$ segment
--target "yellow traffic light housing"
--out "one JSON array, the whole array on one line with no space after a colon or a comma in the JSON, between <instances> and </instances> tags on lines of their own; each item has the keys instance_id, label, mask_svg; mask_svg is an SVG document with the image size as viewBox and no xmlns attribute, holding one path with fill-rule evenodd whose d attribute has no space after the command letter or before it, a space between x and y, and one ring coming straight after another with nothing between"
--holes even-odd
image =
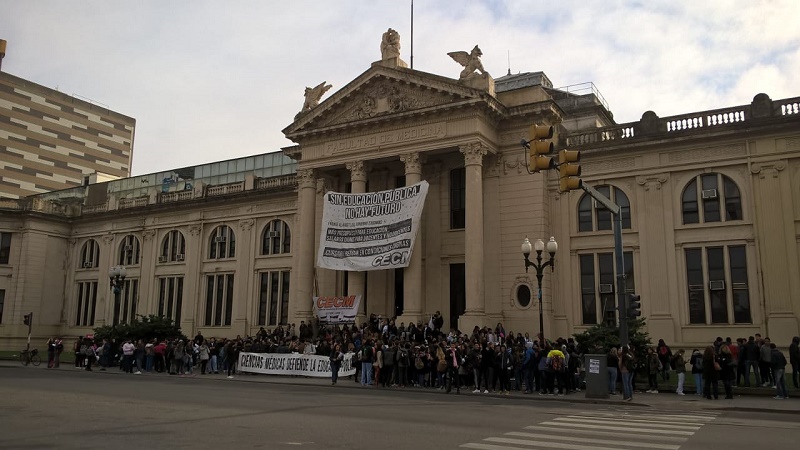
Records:
<instances>
[{"instance_id":1,"label":"yellow traffic light housing","mask_svg":"<svg viewBox=\"0 0 800 450\"><path fill-rule=\"evenodd\" d=\"M568 192L568 191L582 188L582 180L579 178L581 174L581 167L575 163L580 162L580 152L572 150L561 150L559 153L559 161L558 165L559 173L559 188L560 192Z\"/></svg>"},{"instance_id":2,"label":"yellow traffic light housing","mask_svg":"<svg viewBox=\"0 0 800 450\"><path fill-rule=\"evenodd\" d=\"M555 163L552 158L548 156L544 156L552 153L554 148L553 143L548 140L552 139L554 130L552 126L540 125L532 125L529 129L529 140L523 144L529 148L529 170L535 173L543 170L547 170L555 167Z\"/></svg>"}]
</instances>

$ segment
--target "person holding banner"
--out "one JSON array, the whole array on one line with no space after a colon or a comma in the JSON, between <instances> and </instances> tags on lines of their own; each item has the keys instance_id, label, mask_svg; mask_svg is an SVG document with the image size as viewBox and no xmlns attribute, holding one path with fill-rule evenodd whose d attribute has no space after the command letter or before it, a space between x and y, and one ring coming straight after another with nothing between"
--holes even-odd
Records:
<instances>
[{"instance_id":1,"label":"person holding banner","mask_svg":"<svg viewBox=\"0 0 800 450\"><path fill-rule=\"evenodd\" d=\"M338 374L342 364L345 355L341 352L341 348L340 344L336 344L330 356L330 361L331 375L332 385L336 385L338 378Z\"/></svg>"}]
</instances>

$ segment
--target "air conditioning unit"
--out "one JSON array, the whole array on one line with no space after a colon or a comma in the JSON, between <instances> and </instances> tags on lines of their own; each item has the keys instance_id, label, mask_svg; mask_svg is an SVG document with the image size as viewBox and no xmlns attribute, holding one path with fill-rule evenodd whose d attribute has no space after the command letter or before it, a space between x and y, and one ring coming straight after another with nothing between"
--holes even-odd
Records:
<instances>
[{"instance_id":1,"label":"air conditioning unit","mask_svg":"<svg viewBox=\"0 0 800 450\"><path fill-rule=\"evenodd\" d=\"M176 261L184 261L185 259L185 255L183 254L177 254L176 257Z\"/></svg>"},{"instance_id":2,"label":"air conditioning unit","mask_svg":"<svg viewBox=\"0 0 800 450\"><path fill-rule=\"evenodd\" d=\"M91 262L83 262L82 268L91 268L93 267L93 263Z\"/></svg>"},{"instance_id":3,"label":"air conditioning unit","mask_svg":"<svg viewBox=\"0 0 800 450\"><path fill-rule=\"evenodd\" d=\"M268 237L271 238L276 238L280 237L280 232L278 231L269 231L268 233Z\"/></svg>"},{"instance_id":4,"label":"air conditioning unit","mask_svg":"<svg viewBox=\"0 0 800 450\"><path fill-rule=\"evenodd\" d=\"M694 292L696 291L700 291L701 293L704 289L703 285L689 285L689 290Z\"/></svg>"},{"instance_id":5,"label":"air conditioning unit","mask_svg":"<svg viewBox=\"0 0 800 450\"><path fill-rule=\"evenodd\" d=\"M133 250L133 246L131 245L125 245L123 249L126 252L132 252Z\"/></svg>"},{"instance_id":6,"label":"air conditioning unit","mask_svg":"<svg viewBox=\"0 0 800 450\"><path fill-rule=\"evenodd\" d=\"M717 190L715 189L705 189L707 190L702 190L701 197L702 195L702 199L713 199L717 198Z\"/></svg>"},{"instance_id":7,"label":"air conditioning unit","mask_svg":"<svg viewBox=\"0 0 800 450\"><path fill-rule=\"evenodd\" d=\"M716 280L714 281L710 281L709 286L710 284L710 290L715 291L725 290L725 281L723 280Z\"/></svg>"},{"instance_id":8,"label":"air conditioning unit","mask_svg":"<svg viewBox=\"0 0 800 450\"><path fill-rule=\"evenodd\" d=\"M221 243L226 241L226 240L225 236L218 236L213 240L217 243Z\"/></svg>"},{"instance_id":9,"label":"air conditioning unit","mask_svg":"<svg viewBox=\"0 0 800 450\"><path fill-rule=\"evenodd\" d=\"M158 262L160 263L164 263L168 261L168 257L165 255L158 257Z\"/></svg>"},{"instance_id":10,"label":"air conditioning unit","mask_svg":"<svg viewBox=\"0 0 800 450\"><path fill-rule=\"evenodd\" d=\"M601 294L608 294L613 293L613 284L600 284L599 286L599 290Z\"/></svg>"}]
</instances>

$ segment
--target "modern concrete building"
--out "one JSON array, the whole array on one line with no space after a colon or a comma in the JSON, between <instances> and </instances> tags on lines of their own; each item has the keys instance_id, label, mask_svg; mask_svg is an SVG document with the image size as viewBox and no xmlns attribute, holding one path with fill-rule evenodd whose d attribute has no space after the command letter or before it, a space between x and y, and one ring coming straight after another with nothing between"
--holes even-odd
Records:
<instances>
[{"instance_id":1,"label":"modern concrete building","mask_svg":"<svg viewBox=\"0 0 800 450\"><path fill-rule=\"evenodd\" d=\"M398 315L401 322L426 320L433 311L442 311L447 325L465 329L502 322L507 331L537 333L539 313L535 273L526 273L520 246L525 237L558 240L554 271L545 272L542 309L546 337L566 336L614 316L616 286L610 214L580 190L560 193L557 171L529 174L527 152L520 144L531 124L554 125L556 147L582 151L583 179L622 206L626 291L640 293L651 336L682 346L703 345L718 336L742 337L759 332L786 346L800 328L800 97L776 100L759 93L750 104L661 118L649 110L638 122L617 124L597 90L556 89L542 72L493 78L477 74L455 79L406 68L397 57L379 61L318 105L313 101L283 132L297 144L282 151L103 183L1 203L0 292L2 346L22 343L24 314L34 312L35 336L80 335L99 325L124 322L135 314L163 314L177 319L188 335L232 336L310 318L313 295L362 294L362 314ZM420 231L408 268L350 273L319 268L315 258L320 236L324 192L372 192L413 184L425 179L429 184ZM120 297L113 296L106 273L112 266L126 266L127 276Z\"/></svg>"},{"instance_id":2,"label":"modern concrete building","mask_svg":"<svg viewBox=\"0 0 800 450\"><path fill-rule=\"evenodd\" d=\"M0 198L19 198L35 194L79 186L100 180L126 177L130 175L135 125L135 120L102 106L0 71Z\"/></svg>"}]
</instances>

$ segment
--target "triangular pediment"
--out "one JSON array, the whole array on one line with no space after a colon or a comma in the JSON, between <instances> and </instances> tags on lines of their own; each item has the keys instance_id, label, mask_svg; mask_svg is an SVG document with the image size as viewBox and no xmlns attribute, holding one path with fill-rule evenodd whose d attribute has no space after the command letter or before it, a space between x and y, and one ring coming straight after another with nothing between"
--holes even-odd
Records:
<instances>
[{"instance_id":1,"label":"triangular pediment","mask_svg":"<svg viewBox=\"0 0 800 450\"><path fill-rule=\"evenodd\" d=\"M456 80L406 68L389 68L381 66L373 66L346 86L309 111L299 114L293 123L282 132L290 139L295 136L312 134L318 131L328 132L341 127L357 126L396 117L430 113L434 110L449 106L458 107L477 101L497 102L487 92L465 86Z\"/></svg>"}]
</instances>

